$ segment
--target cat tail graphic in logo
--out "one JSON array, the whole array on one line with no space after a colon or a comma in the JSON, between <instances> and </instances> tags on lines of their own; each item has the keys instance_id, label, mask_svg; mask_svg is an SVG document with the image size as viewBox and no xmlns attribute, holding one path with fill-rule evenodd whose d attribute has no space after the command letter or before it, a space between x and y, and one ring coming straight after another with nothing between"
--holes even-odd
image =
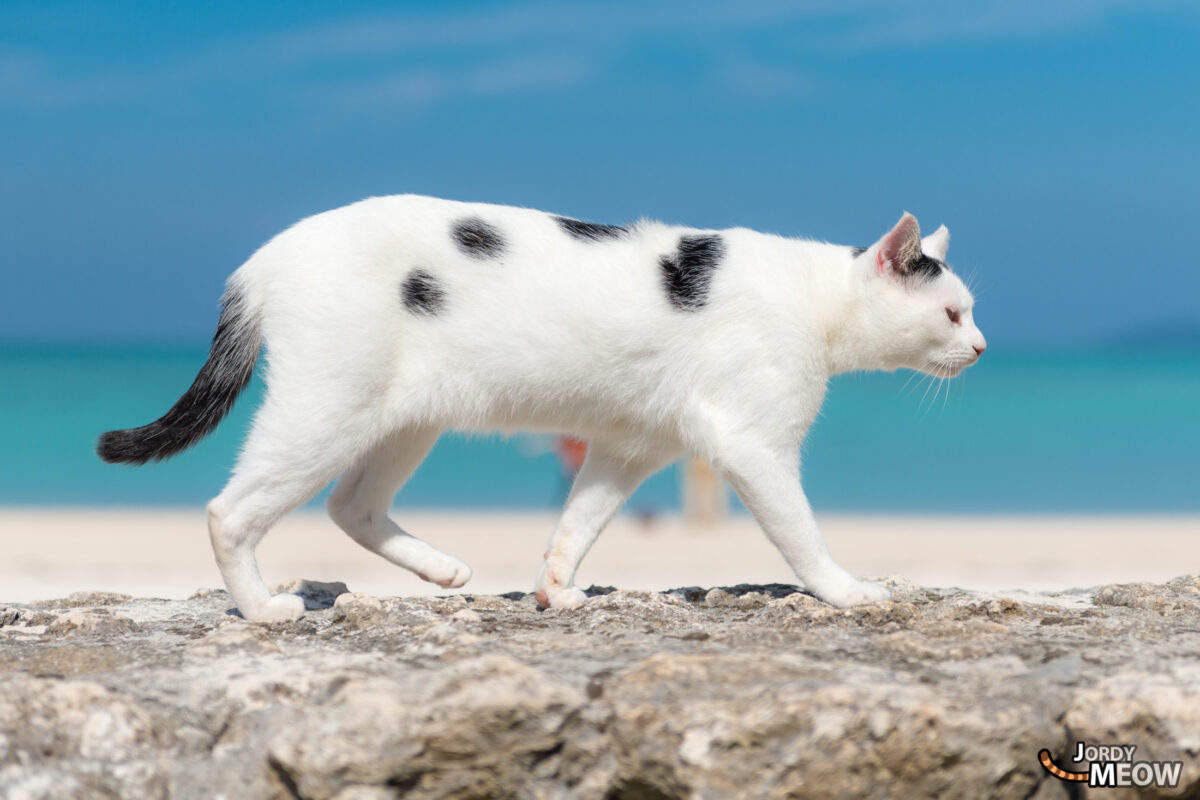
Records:
<instances>
[{"instance_id":1,"label":"cat tail graphic in logo","mask_svg":"<svg viewBox=\"0 0 1200 800\"><path fill-rule=\"evenodd\" d=\"M1089 772L1080 773L1067 771L1061 768L1054 762L1048 749L1041 749L1038 754L1039 761L1043 767L1047 772L1063 781L1082 782L1087 782L1089 779Z\"/></svg>"}]
</instances>

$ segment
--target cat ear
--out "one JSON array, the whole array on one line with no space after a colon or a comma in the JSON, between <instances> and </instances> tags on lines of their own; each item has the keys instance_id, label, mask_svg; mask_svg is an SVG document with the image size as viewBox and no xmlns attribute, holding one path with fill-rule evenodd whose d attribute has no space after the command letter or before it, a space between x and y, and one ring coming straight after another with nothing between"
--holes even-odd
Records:
<instances>
[{"instance_id":1,"label":"cat ear","mask_svg":"<svg viewBox=\"0 0 1200 800\"><path fill-rule=\"evenodd\" d=\"M876 250L876 268L879 275L883 275L889 272L902 276L908 274L915 263L920 260L923 254L919 226L916 218L905 211L902 217L892 230L879 241Z\"/></svg>"},{"instance_id":2,"label":"cat ear","mask_svg":"<svg viewBox=\"0 0 1200 800\"><path fill-rule=\"evenodd\" d=\"M944 261L948 248L950 237L949 231L945 225L940 225L933 233L927 236L922 239L922 249L928 255L939 260Z\"/></svg>"}]
</instances>

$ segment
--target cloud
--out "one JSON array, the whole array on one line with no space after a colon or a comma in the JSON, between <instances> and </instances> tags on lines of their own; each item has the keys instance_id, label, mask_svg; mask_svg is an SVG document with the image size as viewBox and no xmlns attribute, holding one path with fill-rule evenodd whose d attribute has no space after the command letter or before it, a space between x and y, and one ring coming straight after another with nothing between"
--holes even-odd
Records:
<instances>
[{"instance_id":1,"label":"cloud","mask_svg":"<svg viewBox=\"0 0 1200 800\"><path fill-rule=\"evenodd\" d=\"M720 85L736 94L755 96L799 96L809 94L819 82L812 75L789 66L781 66L747 58L737 58L721 65L716 73Z\"/></svg>"},{"instance_id":2,"label":"cloud","mask_svg":"<svg viewBox=\"0 0 1200 800\"><path fill-rule=\"evenodd\" d=\"M347 104L404 103L426 106L458 97L496 93L565 91L587 81L603 82L641 54L640 66L656 70L655 51L687 52L700 68L679 71L669 79L680 89L715 79L726 90L752 95L807 92L819 77L788 62L801 52L818 59L834 51L851 58L855 52L905 49L941 43L1062 35L1097 24L1124 9L1168 9L1181 5L1165 0L980 0L968 4L953 0L808 0L768 0L734 3L665 2L558 3L539 0L463 11L392 12L340 18L292 28L249 34L231 33L192 52L159 51L135 67L115 68L70 52L0 50L0 107L51 108L155 102L193 91L260 92L325 100L335 96ZM749 50L762 42L775 43L784 56L760 57Z\"/></svg>"},{"instance_id":3,"label":"cloud","mask_svg":"<svg viewBox=\"0 0 1200 800\"><path fill-rule=\"evenodd\" d=\"M151 84L145 77L133 74L64 75L56 69L49 58L42 55L13 50L0 51L0 106L47 109L113 103L145 96Z\"/></svg>"},{"instance_id":4,"label":"cloud","mask_svg":"<svg viewBox=\"0 0 1200 800\"><path fill-rule=\"evenodd\" d=\"M581 62L564 56L523 56L511 60L494 62L464 69L445 68L440 70L418 67L391 72L365 81L354 81L328 85L316 94L322 101L336 103L347 109L380 108L403 108L411 110L455 97L526 93L564 89L574 85L586 78L588 68Z\"/></svg>"},{"instance_id":5,"label":"cloud","mask_svg":"<svg viewBox=\"0 0 1200 800\"><path fill-rule=\"evenodd\" d=\"M921 0L921 2L868 2L854 3L861 15L842 32L829 36L820 44L831 49L849 50L910 48L942 43L951 44L964 42L1055 37L1092 26L1122 9L1147 9L1155 5L1161 8L1175 5L1169 2L1152 3L1145 0L1011 0L976 0L967 4L951 0Z\"/></svg>"}]
</instances>

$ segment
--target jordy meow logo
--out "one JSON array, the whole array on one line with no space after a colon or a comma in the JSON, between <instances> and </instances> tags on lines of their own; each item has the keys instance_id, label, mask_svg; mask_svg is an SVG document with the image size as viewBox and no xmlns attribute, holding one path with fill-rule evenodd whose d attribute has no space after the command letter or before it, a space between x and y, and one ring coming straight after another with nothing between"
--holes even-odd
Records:
<instances>
[{"instance_id":1,"label":"jordy meow logo","mask_svg":"<svg viewBox=\"0 0 1200 800\"><path fill-rule=\"evenodd\" d=\"M1053 760L1048 749L1039 750L1038 759L1047 772L1063 781L1085 783L1090 787L1099 788L1124 787L1175 787L1178 783L1182 769L1182 761L1134 761L1136 745L1091 745L1079 741L1073 754L1073 761L1077 763L1087 762L1090 766L1086 772L1074 772L1062 769Z\"/></svg>"}]
</instances>

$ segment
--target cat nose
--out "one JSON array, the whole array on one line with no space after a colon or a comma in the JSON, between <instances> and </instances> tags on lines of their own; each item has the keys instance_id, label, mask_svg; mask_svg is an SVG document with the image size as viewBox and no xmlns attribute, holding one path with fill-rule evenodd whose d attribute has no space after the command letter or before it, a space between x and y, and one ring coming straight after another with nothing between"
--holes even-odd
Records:
<instances>
[{"instance_id":1,"label":"cat nose","mask_svg":"<svg viewBox=\"0 0 1200 800\"><path fill-rule=\"evenodd\" d=\"M977 357L981 356L987 348L987 344L981 345L972 345L974 351Z\"/></svg>"}]
</instances>

